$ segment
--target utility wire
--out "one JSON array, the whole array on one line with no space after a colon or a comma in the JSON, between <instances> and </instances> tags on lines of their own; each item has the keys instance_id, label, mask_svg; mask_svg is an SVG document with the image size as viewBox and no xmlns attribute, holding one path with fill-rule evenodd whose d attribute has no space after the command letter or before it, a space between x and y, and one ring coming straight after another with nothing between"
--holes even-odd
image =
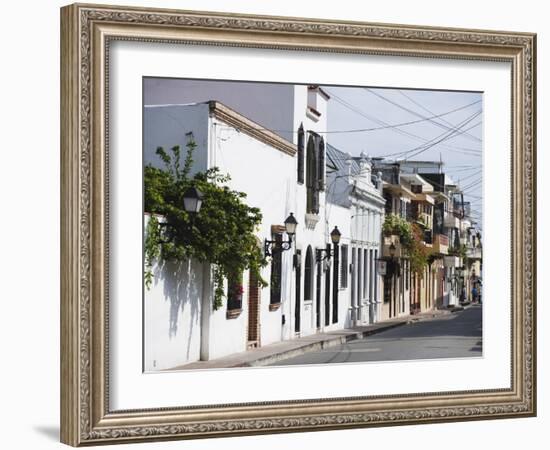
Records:
<instances>
[{"instance_id":1,"label":"utility wire","mask_svg":"<svg viewBox=\"0 0 550 450\"><path fill-rule=\"evenodd\" d=\"M429 117L416 120L392 124L387 124L376 127L342 130L327 130L323 131L317 130L311 130L319 134L336 134L351 133L366 132L382 130L401 127L428 121L434 118L439 118L467 108L474 105L480 101L476 101L441 114L437 114ZM290 130L272 129L265 127L252 127L256 130L270 131L275 133L280 132L297 134L298 130ZM477 150L469 149L473 152ZM225 127L228 128L235 128L233 127Z\"/></svg>"},{"instance_id":2,"label":"utility wire","mask_svg":"<svg viewBox=\"0 0 550 450\"><path fill-rule=\"evenodd\" d=\"M435 114L419 102L415 100L410 96L406 94L403 90L396 90L397 92L406 98L411 102L426 112L427 112L432 115ZM443 118L440 120L450 126L453 126L453 124L447 120ZM467 133L465 133L465 136L472 136Z\"/></svg>"},{"instance_id":3,"label":"utility wire","mask_svg":"<svg viewBox=\"0 0 550 450\"><path fill-rule=\"evenodd\" d=\"M450 127L446 125L431 119L396 102L373 90L369 88L363 88L368 92L389 103L411 114L424 119L437 126L448 131L455 127ZM463 137L468 137L481 143L481 139L472 135L465 133ZM482 101L480 100L474 103L479 103Z\"/></svg>"},{"instance_id":4,"label":"utility wire","mask_svg":"<svg viewBox=\"0 0 550 450\"><path fill-rule=\"evenodd\" d=\"M458 183L462 183L465 180L473 177L474 176L478 175L483 172L481 171L483 170L478 170L480 171L474 172L474 173L467 176L458 180Z\"/></svg>"},{"instance_id":5,"label":"utility wire","mask_svg":"<svg viewBox=\"0 0 550 450\"><path fill-rule=\"evenodd\" d=\"M465 188L463 188L463 194L467 192L466 191L473 189L479 186L482 182L482 180L480 180L471 184Z\"/></svg>"},{"instance_id":6,"label":"utility wire","mask_svg":"<svg viewBox=\"0 0 550 450\"><path fill-rule=\"evenodd\" d=\"M446 140L456 136L463 132L467 131L469 129L461 129L475 118L481 114L481 110L480 110L459 124L456 128L451 131L447 131L426 142L424 145L402 152L395 154L402 157L410 153L417 152L409 155L404 159L408 159L424 152L436 145ZM392 155L386 155L389 156L394 156Z\"/></svg>"},{"instance_id":7,"label":"utility wire","mask_svg":"<svg viewBox=\"0 0 550 450\"><path fill-rule=\"evenodd\" d=\"M332 99L339 103L353 112L377 124L386 126L390 124L381 120L366 113L348 102L337 95L333 91L328 91L328 92ZM390 130L402 135L424 143L429 142L429 139L425 138L398 128L390 128ZM446 143L445 147L461 150L481 151L474 149L469 149L462 147L454 146Z\"/></svg>"}]
</instances>

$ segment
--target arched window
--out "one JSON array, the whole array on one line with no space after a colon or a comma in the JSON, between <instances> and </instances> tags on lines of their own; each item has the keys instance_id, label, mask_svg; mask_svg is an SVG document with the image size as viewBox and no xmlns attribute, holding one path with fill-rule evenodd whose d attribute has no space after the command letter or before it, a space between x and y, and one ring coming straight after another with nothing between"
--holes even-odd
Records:
<instances>
[{"instance_id":1,"label":"arched window","mask_svg":"<svg viewBox=\"0 0 550 450\"><path fill-rule=\"evenodd\" d=\"M313 299L313 266L314 262L313 258L313 254L311 246L308 246L306 253L305 263L304 268L304 301L309 301Z\"/></svg>"},{"instance_id":2,"label":"arched window","mask_svg":"<svg viewBox=\"0 0 550 450\"><path fill-rule=\"evenodd\" d=\"M305 138L303 124L301 124L298 130L297 139L297 182L303 184L304 182L304 156Z\"/></svg>"},{"instance_id":3,"label":"arched window","mask_svg":"<svg viewBox=\"0 0 550 450\"><path fill-rule=\"evenodd\" d=\"M306 174L307 180L306 184L307 190L307 203L306 201L307 212L316 214L319 210L318 194L317 159L315 141L315 137L311 134L308 139L306 158Z\"/></svg>"}]
</instances>

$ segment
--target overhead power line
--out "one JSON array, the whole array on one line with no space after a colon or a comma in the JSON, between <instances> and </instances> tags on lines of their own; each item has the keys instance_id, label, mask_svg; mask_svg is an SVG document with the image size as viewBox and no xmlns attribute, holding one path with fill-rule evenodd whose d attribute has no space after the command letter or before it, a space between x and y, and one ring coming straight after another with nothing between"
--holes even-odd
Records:
<instances>
[{"instance_id":1,"label":"overhead power line","mask_svg":"<svg viewBox=\"0 0 550 450\"><path fill-rule=\"evenodd\" d=\"M346 101L330 90L331 91L327 91L333 100L334 100L353 112L371 121L380 125L386 126L391 125L376 117L372 116ZM399 128L389 128L389 130L401 135L408 137L420 142L425 143L429 142L430 140L426 138L407 131L403 130ZM481 151L478 149L472 149L446 144L445 143L445 147L460 150Z\"/></svg>"},{"instance_id":2,"label":"overhead power line","mask_svg":"<svg viewBox=\"0 0 550 450\"><path fill-rule=\"evenodd\" d=\"M396 102L373 90L369 88L363 88L368 92L389 103L415 116L425 119L434 125L446 130L449 130L453 128L453 126L450 127L437 121L431 119ZM465 133L464 136L476 141L481 142L481 138ZM482 101L480 100L474 103L479 103Z\"/></svg>"},{"instance_id":3,"label":"overhead power line","mask_svg":"<svg viewBox=\"0 0 550 450\"><path fill-rule=\"evenodd\" d=\"M471 174L465 177L458 180L459 183L463 182L463 181L478 175L482 173L482 170L478 170L478 171Z\"/></svg>"},{"instance_id":4,"label":"overhead power line","mask_svg":"<svg viewBox=\"0 0 550 450\"><path fill-rule=\"evenodd\" d=\"M422 109L430 114L434 114L431 110L427 108L419 102L415 100L410 96L406 94L403 90L397 90L397 92L406 98L411 102ZM443 118L440 120L450 126L454 125L449 121ZM469 135L466 132L465 135Z\"/></svg>"},{"instance_id":5,"label":"overhead power line","mask_svg":"<svg viewBox=\"0 0 550 450\"><path fill-rule=\"evenodd\" d=\"M401 156L409 155L404 159L408 159L424 152L436 145L448 139L455 137L468 130L470 128L463 129L464 125L465 126L474 119L481 114L481 109L463 121L454 129L443 133L428 141L424 145L402 152L397 153L393 155L397 155ZM386 155L389 156L394 156L392 155Z\"/></svg>"}]
</instances>

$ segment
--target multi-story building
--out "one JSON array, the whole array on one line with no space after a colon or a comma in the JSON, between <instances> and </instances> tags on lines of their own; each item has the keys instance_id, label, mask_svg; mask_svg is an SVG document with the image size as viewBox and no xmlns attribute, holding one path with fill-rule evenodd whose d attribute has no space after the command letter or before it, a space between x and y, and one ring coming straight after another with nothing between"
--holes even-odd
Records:
<instances>
[{"instance_id":1,"label":"multi-story building","mask_svg":"<svg viewBox=\"0 0 550 450\"><path fill-rule=\"evenodd\" d=\"M250 273L243 273L241 296L233 302L226 285L227 296L221 308L213 309L212 267L191 261L174 275L176 269L168 265L155 267L155 281L151 289L145 292L145 370L166 369L194 361L211 359L276 342L375 321L380 315L380 284L374 269L380 246L379 239L383 205L380 182L372 179L369 161L351 162L357 169L345 179L336 178L338 184L346 181L347 200L327 194L332 186L326 172L334 170L331 162L327 169L326 143L321 133L326 129L326 107L329 96L318 86L288 86L271 94L283 95L288 101L282 105L286 127L296 130L283 136L272 131L264 113L261 124L218 101L177 105L151 105L144 108L144 163L163 167L155 151L157 147L169 148L178 145L183 149L190 134L196 143L193 171L204 171L214 166L231 175L230 187L247 194L245 202L261 210L263 219L257 233L259 247L268 242L289 240L282 222L292 213L298 223L290 250L269 252L269 265L262 270L262 276L269 284L263 289ZM332 243L331 234L337 228L340 239L338 243ZM235 96L235 105L245 101L242 96ZM246 109L252 115L255 109L250 105ZM350 262L355 258L359 262L355 265Z\"/></svg>"},{"instance_id":2,"label":"multi-story building","mask_svg":"<svg viewBox=\"0 0 550 450\"><path fill-rule=\"evenodd\" d=\"M380 175L372 173L372 164L367 155L362 154L358 157L353 157L328 144L327 149L327 184L330 188L327 194L328 205L332 208L336 205L346 208L350 217L350 245L341 246L342 257L349 263L344 266L342 260L342 280L347 279L344 270L350 273L350 284L349 301L350 305L349 322L353 326L377 322L382 316L382 298L381 291L382 281L376 266L382 251L381 244L381 233L384 216L385 199L382 194L382 180Z\"/></svg>"},{"instance_id":3,"label":"multi-story building","mask_svg":"<svg viewBox=\"0 0 550 450\"><path fill-rule=\"evenodd\" d=\"M385 230L383 234L381 267L384 274L383 283L383 297L382 318L386 319L411 314L411 272L409 256L398 234L391 231ZM412 202L416 194L411 190L409 184L401 181L401 172L399 163L387 162L380 159L373 159L374 165L373 170L379 174L383 181L383 196L385 200L385 220L389 221L394 217L404 221L410 221L412 217Z\"/></svg>"},{"instance_id":4,"label":"multi-story building","mask_svg":"<svg viewBox=\"0 0 550 450\"><path fill-rule=\"evenodd\" d=\"M465 216L465 207L459 188L442 173L441 162L391 162L363 154L354 157L326 142L328 94L319 86L263 85L260 99L245 94L246 89L256 89L245 84L228 86L222 84L194 92L206 100L190 104L185 92L169 89L170 96L181 100L182 104L150 104L144 108L144 164L162 165L155 152L157 147L170 148L178 144L183 150L190 135L196 143L193 171L204 171L214 166L231 175L230 187L247 194L246 203L261 210L263 217L257 235L259 247L266 251L270 243L288 240L283 222L292 213L298 222L295 235L288 251L269 251L267 265L261 272L269 286L262 288L250 272L243 273L241 297L232 298L226 281L226 299L220 309L213 309L212 266L191 261L179 265L167 264L154 266L155 280L151 289L145 292L145 368L150 371L171 368L199 360L208 360L268 344L321 332L369 324L382 320L458 304L462 291L469 295L472 285L481 286L481 236ZM427 264L415 270L403 239L396 230L385 227L385 223L392 220L409 225L429 259ZM459 272L467 260L468 273ZM158 103L169 103L161 96L157 95Z\"/></svg>"}]
</instances>

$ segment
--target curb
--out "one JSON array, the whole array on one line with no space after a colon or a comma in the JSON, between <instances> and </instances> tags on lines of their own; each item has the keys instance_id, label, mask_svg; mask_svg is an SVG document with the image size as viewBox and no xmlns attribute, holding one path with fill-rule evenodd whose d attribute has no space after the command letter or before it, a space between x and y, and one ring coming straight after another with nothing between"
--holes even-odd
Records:
<instances>
[{"instance_id":1,"label":"curb","mask_svg":"<svg viewBox=\"0 0 550 450\"><path fill-rule=\"evenodd\" d=\"M400 321L369 330L353 333L343 336L335 337L312 343L304 344L303 346L260 358L256 360L243 363L238 363L230 367L257 367L264 366L298 356L311 352L333 347L344 344L348 342L360 339L407 324L407 321Z\"/></svg>"}]
</instances>

